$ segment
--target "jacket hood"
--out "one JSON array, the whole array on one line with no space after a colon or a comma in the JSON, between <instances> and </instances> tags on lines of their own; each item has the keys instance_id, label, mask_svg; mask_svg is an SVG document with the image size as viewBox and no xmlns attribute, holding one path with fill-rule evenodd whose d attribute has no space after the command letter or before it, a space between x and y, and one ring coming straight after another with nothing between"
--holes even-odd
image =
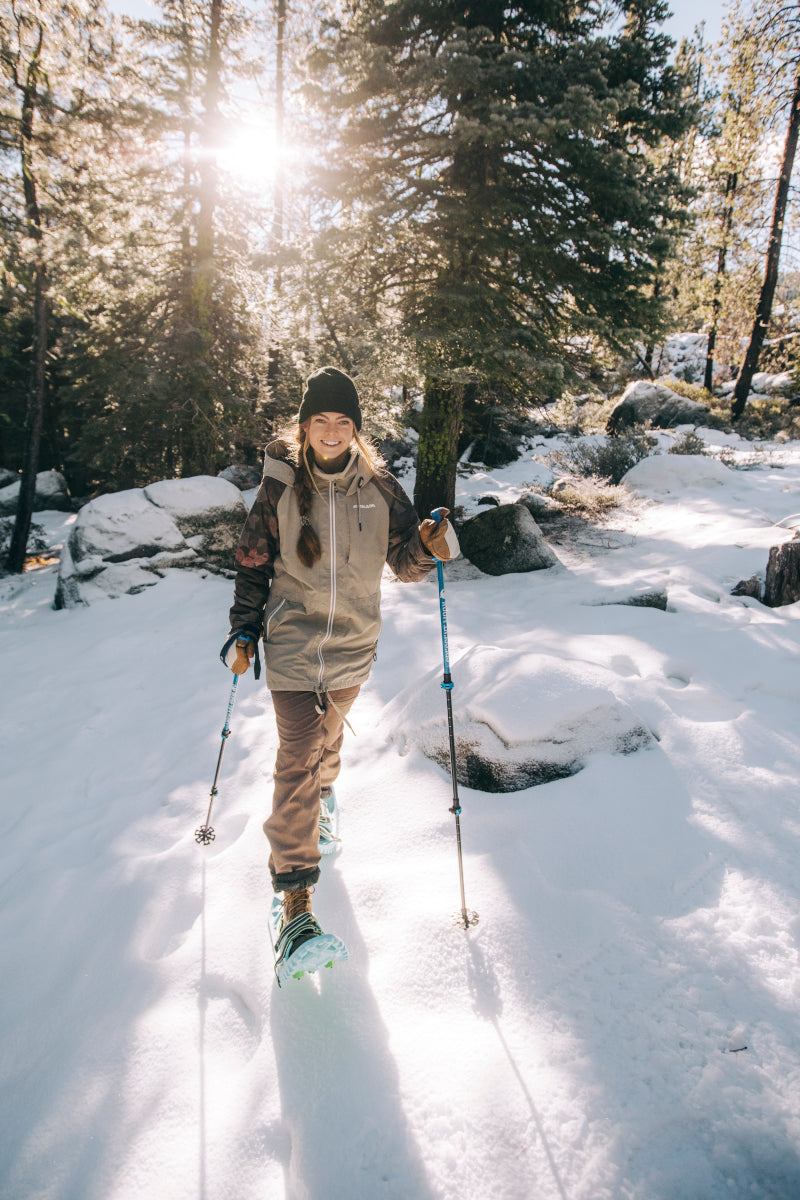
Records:
<instances>
[{"instance_id":1,"label":"jacket hood","mask_svg":"<svg viewBox=\"0 0 800 1200\"><path fill-rule=\"evenodd\" d=\"M291 447L281 440L277 440L267 446L265 453L263 477L276 479L290 487L294 486L296 468ZM315 469L314 473L317 479L333 479L339 488L348 492L369 482L375 475L357 449L350 457L340 472L330 475Z\"/></svg>"}]
</instances>

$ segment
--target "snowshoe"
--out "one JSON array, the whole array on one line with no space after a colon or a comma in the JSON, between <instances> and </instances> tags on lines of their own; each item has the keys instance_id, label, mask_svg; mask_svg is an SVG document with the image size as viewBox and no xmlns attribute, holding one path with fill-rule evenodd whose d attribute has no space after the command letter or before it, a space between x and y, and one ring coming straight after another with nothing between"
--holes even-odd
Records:
<instances>
[{"instance_id":1,"label":"snowshoe","mask_svg":"<svg viewBox=\"0 0 800 1200\"><path fill-rule=\"evenodd\" d=\"M299 979L306 973L312 973L324 967L331 968L336 961L347 961L348 951L341 939L331 934L325 934L311 912L302 912L288 922L284 922L283 904L277 895L273 900L270 919L275 955L275 972L279 987L289 978Z\"/></svg>"},{"instance_id":2,"label":"snowshoe","mask_svg":"<svg viewBox=\"0 0 800 1200\"><path fill-rule=\"evenodd\" d=\"M341 840L338 835L339 821L339 811L334 788L324 790L321 796L320 803L319 836L319 850L321 855L329 855L336 851L341 844Z\"/></svg>"}]
</instances>

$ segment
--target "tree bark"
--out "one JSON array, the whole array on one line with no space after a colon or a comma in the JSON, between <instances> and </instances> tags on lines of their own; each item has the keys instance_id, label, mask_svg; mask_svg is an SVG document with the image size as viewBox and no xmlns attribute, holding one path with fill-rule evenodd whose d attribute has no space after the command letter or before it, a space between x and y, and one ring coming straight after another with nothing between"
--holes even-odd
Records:
<instances>
[{"instance_id":1,"label":"tree bark","mask_svg":"<svg viewBox=\"0 0 800 1200\"><path fill-rule=\"evenodd\" d=\"M778 270L786 209L791 178L800 127L800 74L797 75L793 95L780 175L777 184L764 278L749 345L735 384L731 413L734 420L743 413L765 337L770 318L778 277Z\"/></svg>"},{"instance_id":2,"label":"tree bark","mask_svg":"<svg viewBox=\"0 0 800 1200\"><path fill-rule=\"evenodd\" d=\"M429 378L425 381L423 417L417 452L416 484L414 494L414 504L421 519L427 517L432 509L444 505L452 511L455 505L455 489L459 439L463 409L465 389L464 384Z\"/></svg>"},{"instance_id":3,"label":"tree bark","mask_svg":"<svg viewBox=\"0 0 800 1200\"><path fill-rule=\"evenodd\" d=\"M284 132L284 45L286 18L286 0L276 0L276 85L275 108L275 146L279 157L276 165L272 235L275 248L279 251L284 235L285 174L282 156ZM275 401L280 376L281 350L277 341L273 336L268 352L267 388L270 399ZM279 263L275 274L275 300L280 299L282 292L282 270Z\"/></svg>"},{"instance_id":4,"label":"tree bark","mask_svg":"<svg viewBox=\"0 0 800 1200\"><path fill-rule=\"evenodd\" d=\"M33 356L27 404L21 481L15 522L5 566L11 573L23 572L34 502L36 480L47 393L46 363L49 326L48 279L42 253L43 232L33 154L34 123L39 101L38 89L44 33L44 27L40 26L36 48L28 65L22 95L20 127L20 150L27 232L37 248L33 279L34 288L32 352Z\"/></svg>"},{"instance_id":5,"label":"tree bark","mask_svg":"<svg viewBox=\"0 0 800 1200\"><path fill-rule=\"evenodd\" d=\"M212 389L213 370L212 349L216 333L215 324L216 250L215 225L218 198L218 175L216 159L220 121L220 99L222 60L221 32L223 0L211 0L208 51L201 118L196 249L191 296L192 327L190 372L191 393L187 398L182 421L181 454L181 473L184 477L199 474L216 474L217 416Z\"/></svg>"},{"instance_id":6,"label":"tree bark","mask_svg":"<svg viewBox=\"0 0 800 1200\"><path fill-rule=\"evenodd\" d=\"M778 607L796 602L800 597L800 540L795 539L770 549L765 584L764 603L771 607Z\"/></svg>"},{"instance_id":7,"label":"tree bark","mask_svg":"<svg viewBox=\"0 0 800 1200\"><path fill-rule=\"evenodd\" d=\"M722 284L726 273L727 253L733 219L734 199L738 183L738 172L729 172L726 179L725 196L725 208L723 214L723 222L716 274L713 287L711 325L709 330L704 379L704 387L708 392L712 389L715 352L721 306L721 296Z\"/></svg>"}]
</instances>

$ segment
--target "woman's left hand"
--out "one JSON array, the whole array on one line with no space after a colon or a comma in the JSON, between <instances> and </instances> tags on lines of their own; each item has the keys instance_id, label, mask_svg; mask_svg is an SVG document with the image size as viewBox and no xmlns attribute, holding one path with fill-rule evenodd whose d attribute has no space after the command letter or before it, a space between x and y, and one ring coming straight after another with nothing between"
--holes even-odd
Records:
<instances>
[{"instance_id":1,"label":"woman's left hand","mask_svg":"<svg viewBox=\"0 0 800 1200\"><path fill-rule=\"evenodd\" d=\"M420 523L420 537L423 545L429 554L442 561L449 561L457 557L461 553L456 533L452 525L445 519L450 511L446 508L439 508L441 516L439 522L429 517Z\"/></svg>"}]
</instances>

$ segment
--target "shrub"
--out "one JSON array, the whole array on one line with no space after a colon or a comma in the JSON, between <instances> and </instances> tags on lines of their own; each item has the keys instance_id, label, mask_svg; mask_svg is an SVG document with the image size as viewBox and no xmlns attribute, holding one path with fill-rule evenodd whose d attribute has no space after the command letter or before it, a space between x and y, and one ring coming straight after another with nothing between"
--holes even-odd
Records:
<instances>
[{"instance_id":1,"label":"shrub","mask_svg":"<svg viewBox=\"0 0 800 1200\"><path fill-rule=\"evenodd\" d=\"M778 433L786 433L793 439L800 437L800 412L796 406L788 404L786 400L777 398L749 401L741 418L732 425L733 429L743 437L749 440L774 440Z\"/></svg>"},{"instance_id":2,"label":"shrub","mask_svg":"<svg viewBox=\"0 0 800 1200\"><path fill-rule=\"evenodd\" d=\"M707 450L703 439L693 430L689 430L679 437L668 450L668 454L685 455L707 455Z\"/></svg>"},{"instance_id":3,"label":"shrub","mask_svg":"<svg viewBox=\"0 0 800 1200\"><path fill-rule=\"evenodd\" d=\"M614 485L619 484L626 473L637 463L649 455L657 444L657 440L640 429L624 436L610 436L602 443L593 446L580 444L567 451L556 452L551 456L556 465L583 476L605 480Z\"/></svg>"},{"instance_id":4,"label":"shrub","mask_svg":"<svg viewBox=\"0 0 800 1200\"><path fill-rule=\"evenodd\" d=\"M582 516L594 519L601 517L620 504L620 495L618 487L600 483L595 479L576 479L561 482L554 497L558 502L563 512L573 516Z\"/></svg>"},{"instance_id":5,"label":"shrub","mask_svg":"<svg viewBox=\"0 0 800 1200\"><path fill-rule=\"evenodd\" d=\"M714 399L713 395L701 385L674 378L670 375L657 380L675 393L702 404L709 406L713 403Z\"/></svg>"}]
</instances>

